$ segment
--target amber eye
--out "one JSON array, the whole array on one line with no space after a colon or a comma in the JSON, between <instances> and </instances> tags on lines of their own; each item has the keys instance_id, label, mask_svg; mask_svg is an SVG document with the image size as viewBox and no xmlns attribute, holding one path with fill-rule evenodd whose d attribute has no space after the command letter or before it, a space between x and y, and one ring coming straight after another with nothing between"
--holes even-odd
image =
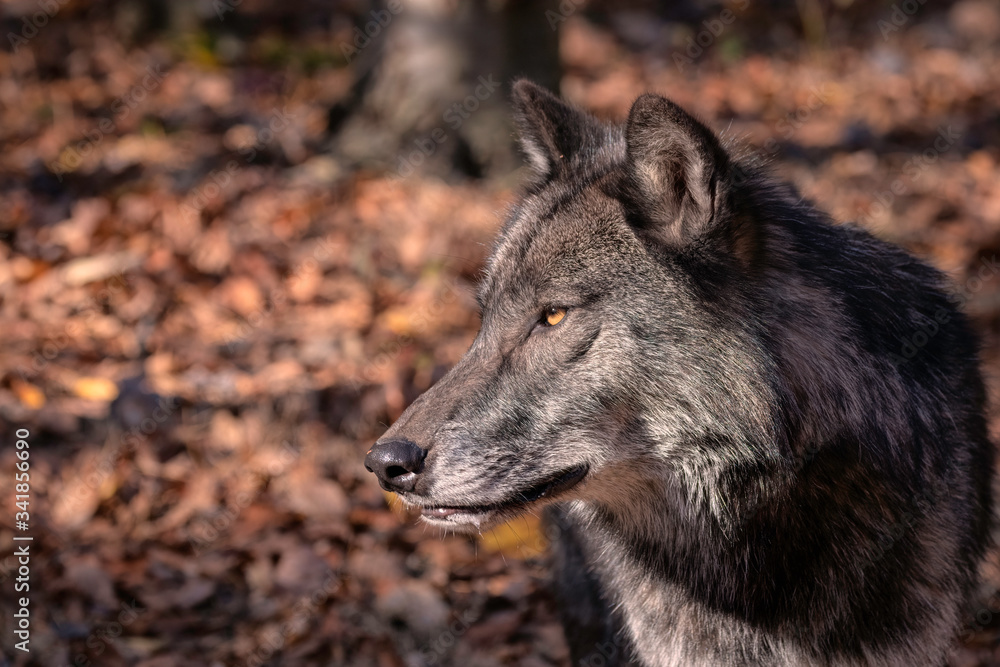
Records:
<instances>
[{"instance_id":1,"label":"amber eye","mask_svg":"<svg viewBox=\"0 0 1000 667\"><path fill-rule=\"evenodd\" d=\"M551 307L545 313L545 321L550 326L554 326L560 323L564 318L567 312L565 308Z\"/></svg>"}]
</instances>

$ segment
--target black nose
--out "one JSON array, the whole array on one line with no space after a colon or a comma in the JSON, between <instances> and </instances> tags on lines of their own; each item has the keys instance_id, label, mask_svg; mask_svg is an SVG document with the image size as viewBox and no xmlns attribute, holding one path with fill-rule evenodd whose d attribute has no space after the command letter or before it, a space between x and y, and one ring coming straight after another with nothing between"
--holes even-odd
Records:
<instances>
[{"instance_id":1,"label":"black nose","mask_svg":"<svg viewBox=\"0 0 1000 667\"><path fill-rule=\"evenodd\" d=\"M414 489L427 452L409 440L400 439L376 443L367 454L364 463L367 470L374 473L378 478L382 488L388 491L410 491Z\"/></svg>"}]
</instances>

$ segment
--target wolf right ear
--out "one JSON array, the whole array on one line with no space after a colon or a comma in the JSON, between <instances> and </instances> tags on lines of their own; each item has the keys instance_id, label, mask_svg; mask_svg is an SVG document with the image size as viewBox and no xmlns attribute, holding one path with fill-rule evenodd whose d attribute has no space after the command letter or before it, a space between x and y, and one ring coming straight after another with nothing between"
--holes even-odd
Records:
<instances>
[{"instance_id":1,"label":"wolf right ear","mask_svg":"<svg viewBox=\"0 0 1000 667\"><path fill-rule=\"evenodd\" d=\"M625 184L628 198L635 204L635 210L641 212L639 223L651 235L670 245L679 246L716 231L715 227L721 223L719 211L729 168L729 158L712 131L671 101L654 94L644 94L631 107L626 128L627 175Z\"/></svg>"},{"instance_id":2,"label":"wolf right ear","mask_svg":"<svg viewBox=\"0 0 1000 667\"><path fill-rule=\"evenodd\" d=\"M545 89L526 79L520 79L513 84L512 93L516 122L519 132L521 146L535 172L543 179L557 176L566 172L574 159L589 148L597 150L605 140L605 132L600 122L588 114L566 103Z\"/></svg>"}]
</instances>

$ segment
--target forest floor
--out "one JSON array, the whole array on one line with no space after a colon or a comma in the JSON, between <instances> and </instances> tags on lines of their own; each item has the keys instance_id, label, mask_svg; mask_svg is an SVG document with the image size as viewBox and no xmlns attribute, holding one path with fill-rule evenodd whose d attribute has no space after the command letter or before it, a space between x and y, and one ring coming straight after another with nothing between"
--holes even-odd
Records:
<instances>
[{"instance_id":1,"label":"forest floor","mask_svg":"<svg viewBox=\"0 0 1000 667\"><path fill-rule=\"evenodd\" d=\"M348 169L324 149L327 111L350 87L350 75L337 67L302 75L180 59L163 43L126 47L96 31L70 33L66 76L41 77L47 55L0 52L0 186L0 421L4 422L0 472L8 481L15 474L15 429L27 429L30 448L30 528L16 531L12 506L0 516L0 545L31 535L31 653L13 649L16 559L1 561L4 664L58 666L337 665L391 667L428 665L562 667L570 662L546 580L544 536L530 517L478 538L438 535L391 506L361 462L368 447L407 404L459 359L479 327L472 292L494 234L516 192L507 184L394 177ZM942 25L913 27L868 46L728 58L710 47L695 60L629 50L608 30L571 15L562 27L563 93L606 119L622 119L637 94L659 90L770 161L775 171L838 220L854 220L946 270L983 340L984 369L993 397L990 433L1000 439L1000 75L999 18L989 3L968 2ZM1000 665L996 596L969 619L951 661L955 666ZM987 570L984 600L1000 589L996 557ZM96 109L117 109L109 127Z\"/></svg>"}]
</instances>

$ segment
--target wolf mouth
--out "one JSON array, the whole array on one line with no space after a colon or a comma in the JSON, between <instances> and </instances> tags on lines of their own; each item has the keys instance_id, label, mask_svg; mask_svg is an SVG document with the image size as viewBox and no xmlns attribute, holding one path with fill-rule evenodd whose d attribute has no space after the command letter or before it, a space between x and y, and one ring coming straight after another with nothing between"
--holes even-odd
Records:
<instances>
[{"instance_id":1,"label":"wolf mouth","mask_svg":"<svg viewBox=\"0 0 1000 667\"><path fill-rule=\"evenodd\" d=\"M431 522L465 523L478 524L489 517L504 513L512 514L543 498L549 498L567 491L582 481L589 471L589 467L585 464L567 470L557 475L517 493L508 500L482 505L442 506L426 506L422 508L421 513L424 519Z\"/></svg>"}]
</instances>

